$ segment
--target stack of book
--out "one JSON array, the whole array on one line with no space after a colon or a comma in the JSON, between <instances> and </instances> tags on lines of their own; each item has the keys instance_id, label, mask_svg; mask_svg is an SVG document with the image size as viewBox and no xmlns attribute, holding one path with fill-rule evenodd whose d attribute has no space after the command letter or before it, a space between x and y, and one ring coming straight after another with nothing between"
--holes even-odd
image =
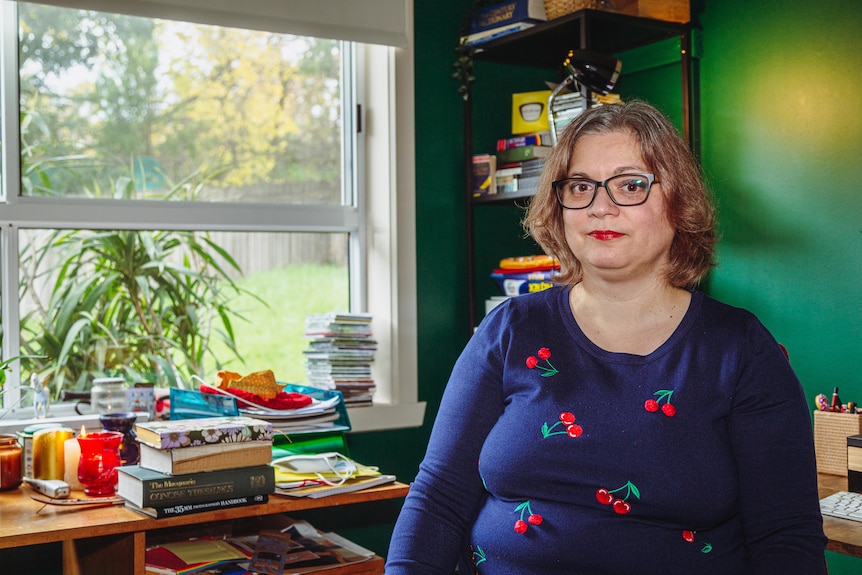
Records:
<instances>
[{"instance_id":1,"label":"stack of book","mask_svg":"<svg viewBox=\"0 0 862 575\"><path fill-rule=\"evenodd\" d=\"M304 353L307 378L309 386L324 389L334 389L341 392L345 404L351 406L371 405L375 386L371 371L377 344L372 335L370 314L352 313L311 314L306 320L305 335L310 341Z\"/></svg>"},{"instance_id":2,"label":"stack of book","mask_svg":"<svg viewBox=\"0 0 862 575\"><path fill-rule=\"evenodd\" d=\"M496 149L498 153L507 150L532 145L548 146L552 145L550 131L546 130L524 134L515 135L506 138L498 139Z\"/></svg>"},{"instance_id":3,"label":"stack of book","mask_svg":"<svg viewBox=\"0 0 862 575\"><path fill-rule=\"evenodd\" d=\"M583 95L579 92L566 92L558 95L554 101L552 111L554 126L556 132L558 136L567 125L575 118L581 115L587 108L587 102Z\"/></svg>"},{"instance_id":4,"label":"stack of book","mask_svg":"<svg viewBox=\"0 0 862 575\"><path fill-rule=\"evenodd\" d=\"M244 575L248 573L248 562L252 555L245 545L235 544L224 538L203 537L150 546L145 552L145 575L189 575L193 574L210 575Z\"/></svg>"},{"instance_id":5,"label":"stack of book","mask_svg":"<svg viewBox=\"0 0 862 575\"><path fill-rule=\"evenodd\" d=\"M544 0L509 0L504 2L477 9L472 15L469 25L468 34L460 38L461 43L476 46L513 33L530 28L537 24L547 20Z\"/></svg>"},{"instance_id":6,"label":"stack of book","mask_svg":"<svg viewBox=\"0 0 862 575\"><path fill-rule=\"evenodd\" d=\"M156 542L145 550L145 575L252 575L273 574L296 575L328 571L338 567L338 573L353 572L382 572L382 560L371 551L335 533L321 531L306 521L298 521L286 516L256 518L235 522L235 529L225 529L215 524L205 531L212 534L176 541L167 536L154 535ZM358 564L372 561L376 564L363 571Z\"/></svg>"},{"instance_id":7,"label":"stack of book","mask_svg":"<svg viewBox=\"0 0 862 575\"><path fill-rule=\"evenodd\" d=\"M506 193L519 192L519 195L527 195L535 193L542 171L545 162L544 158L537 158L503 165L496 171L496 192L499 194Z\"/></svg>"},{"instance_id":8,"label":"stack of book","mask_svg":"<svg viewBox=\"0 0 862 575\"><path fill-rule=\"evenodd\" d=\"M275 490L274 468L270 465L272 458L273 429L271 423L245 416L229 416L194 419L140 422L134 426L141 447L140 464L119 467L117 495L125 499L125 505L133 510L158 518L169 517L198 512L264 503Z\"/></svg>"},{"instance_id":9,"label":"stack of book","mask_svg":"<svg viewBox=\"0 0 862 575\"><path fill-rule=\"evenodd\" d=\"M544 255L534 255L505 258L500 262L500 266L494 270L491 276L497 283L504 297L514 297L519 295L541 291L553 287L555 278L559 273L560 267L559 263L555 258Z\"/></svg>"}]
</instances>

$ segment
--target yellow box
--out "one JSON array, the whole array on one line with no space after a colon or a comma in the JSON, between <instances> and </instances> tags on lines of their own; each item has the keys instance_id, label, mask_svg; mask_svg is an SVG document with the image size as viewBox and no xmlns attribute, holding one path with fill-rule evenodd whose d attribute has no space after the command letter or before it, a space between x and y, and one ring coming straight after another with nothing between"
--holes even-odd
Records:
<instances>
[{"instance_id":1,"label":"yellow box","mask_svg":"<svg viewBox=\"0 0 862 575\"><path fill-rule=\"evenodd\" d=\"M616 11L624 14L650 18L681 23L687 23L690 19L690 9L689 0L617 0L612 3Z\"/></svg>"},{"instance_id":2,"label":"yellow box","mask_svg":"<svg viewBox=\"0 0 862 575\"><path fill-rule=\"evenodd\" d=\"M848 456L847 437L862 434L862 415L856 414L830 412L817 410L814 414L814 434L817 468L818 472L844 476L848 476Z\"/></svg>"},{"instance_id":3,"label":"yellow box","mask_svg":"<svg viewBox=\"0 0 862 575\"><path fill-rule=\"evenodd\" d=\"M525 134L550 130L547 106L551 90L517 93L512 94L512 135Z\"/></svg>"}]
</instances>

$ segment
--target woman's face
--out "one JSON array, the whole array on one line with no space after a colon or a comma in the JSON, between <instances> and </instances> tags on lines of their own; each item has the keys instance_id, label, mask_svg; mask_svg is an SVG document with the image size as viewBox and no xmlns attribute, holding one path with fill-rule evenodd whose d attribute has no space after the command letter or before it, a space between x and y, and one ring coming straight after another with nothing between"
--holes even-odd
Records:
<instances>
[{"instance_id":1,"label":"woman's face","mask_svg":"<svg viewBox=\"0 0 862 575\"><path fill-rule=\"evenodd\" d=\"M664 270L669 260L669 252L675 232L666 216L665 199L661 184L654 182L646 202L635 206L618 206L611 200L604 186L598 188L590 207L576 210L564 209L562 214L567 244L581 263L584 280L619 281L654 278L664 282ZM618 174L651 172L641 156L635 136L630 131L585 135L580 138L574 148L567 177L584 177L601 182Z\"/></svg>"}]
</instances>

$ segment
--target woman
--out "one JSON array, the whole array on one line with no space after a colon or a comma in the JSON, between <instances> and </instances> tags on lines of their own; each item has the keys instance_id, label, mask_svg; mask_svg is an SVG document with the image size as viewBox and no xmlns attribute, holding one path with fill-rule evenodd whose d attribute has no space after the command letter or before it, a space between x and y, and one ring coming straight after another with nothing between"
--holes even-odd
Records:
<instances>
[{"instance_id":1,"label":"woman","mask_svg":"<svg viewBox=\"0 0 862 575\"><path fill-rule=\"evenodd\" d=\"M386 574L451 574L458 558L470 562L458 572L488 574L824 574L824 533L819 509L810 416L802 389L778 343L751 313L718 302L693 289L713 265L714 211L695 160L668 120L649 104L634 102L591 109L567 126L547 163L524 225L546 252L560 259L562 270L558 287L509 300L486 317L456 363L441 404L424 460L395 528Z\"/></svg>"}]
</instances>

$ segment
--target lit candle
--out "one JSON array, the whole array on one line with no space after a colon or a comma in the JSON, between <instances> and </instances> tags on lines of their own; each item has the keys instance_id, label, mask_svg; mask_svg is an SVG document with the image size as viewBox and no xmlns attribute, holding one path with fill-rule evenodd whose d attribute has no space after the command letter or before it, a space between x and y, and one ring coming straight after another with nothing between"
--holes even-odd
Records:
<instances>
[{"instance_id":1,"label":"lit candle","mask_svg":"<svg viewBox=\"0 0 862 575\"><path fill-rule=\"evenodd\" d=\"M62 479L64 475L64 456L63 451L65 441L73 436L74 432L66 427L59 426L40 430L33 435L33 477L39 479Z\"/></svg>"},{"instance_id":2,"label":"lit candle","mask_svg":"<svg viewBox=\"0 0 862 575\"><path fill-rule=\"evenodd\" d=\"M71 489L78 490L82 490L83 486L78 479L78 468L81 455L81 450L79 442L74 437L64 441L64 481L70 485ZM87 433L83 424L79 436L83 436Z\"/></svg>"}]
</instances>

